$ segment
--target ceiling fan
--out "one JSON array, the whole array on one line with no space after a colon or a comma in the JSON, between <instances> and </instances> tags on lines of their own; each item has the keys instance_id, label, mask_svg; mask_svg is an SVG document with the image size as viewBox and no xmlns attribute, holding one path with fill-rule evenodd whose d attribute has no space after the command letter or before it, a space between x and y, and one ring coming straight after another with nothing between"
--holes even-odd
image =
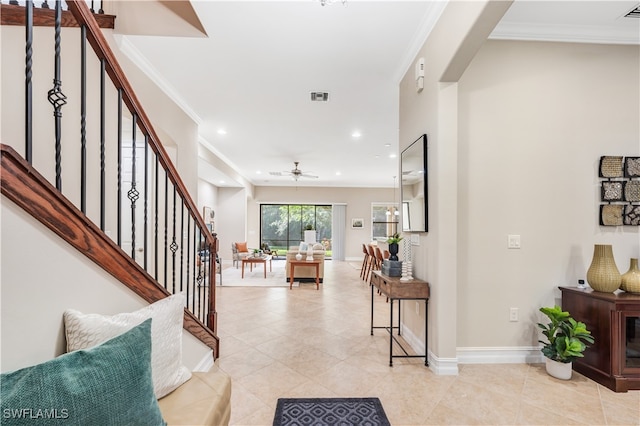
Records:
<instances>
[{"instance_id":1,"label":"ceiling fan","mask_svg":"<svg viewBox=\"0 0 640 426\"><path fill-rule=\"evenodd\" d=\"M298 168L299 162L294 162L295 167L291 171L277 172L269 172L270 175L275 176L291 176L296 182L300 177L309 178L318 178L318 176L312 175L304 172Z\"/></svg>"}]
</instances>

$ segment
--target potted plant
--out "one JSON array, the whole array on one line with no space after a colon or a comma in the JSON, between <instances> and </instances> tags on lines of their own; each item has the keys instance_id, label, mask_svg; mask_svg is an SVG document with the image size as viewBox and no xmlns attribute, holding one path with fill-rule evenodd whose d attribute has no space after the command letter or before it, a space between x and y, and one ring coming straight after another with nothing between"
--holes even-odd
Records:
<instances>
[{"instance_id":1,"label":"potted plant","mask_svg":"<svg viewBox=\"0 0 640 426\"><path fill-rule=\"evenodd\" d=\"M396 233L388 237L387 242L389 246L389 250L390 254L389 260L396 261L398 260L398 255L397 257L398 249L398 243L404 238L399 235L399 233Z\"/></svg>"},{"instance_id":2,"label":"potted plant","mask_svg":"<svg viewBox=\"0 0 640 426\"><path fill-rule=\"evenodd\" d=\"M538 327L542 330L542 334L547 338L547 341L538 340L544 345L541 350L546 358L546 369L548 373L554 377L565 380L571 379L572 361L577 358L584 357L583 353L587 347L586 343L594 344L594 339L584 323L577 321L571 317L570 313L562 310L559 306L552 307L543 307L539 310L548 317L550 322L546 324L538 323Z\"/></svg>"}]
</instances>

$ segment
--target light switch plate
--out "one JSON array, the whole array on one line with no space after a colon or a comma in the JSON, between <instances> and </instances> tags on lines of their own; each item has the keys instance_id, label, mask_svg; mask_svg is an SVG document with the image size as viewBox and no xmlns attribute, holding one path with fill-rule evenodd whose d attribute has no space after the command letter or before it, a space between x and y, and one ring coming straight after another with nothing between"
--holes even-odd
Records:
<instances>
[{"instance_id":1,"label":"light switch plate","mask_svg":"<svg viewBox=\"0 0 640 426\"><path fill-rule=\"evenodd\" d=\"M411 234L411 245L414 246L419 246L420 244L420 235L418 234Z\"/></svg>"},{"instance_id":2,"label":"light switch plate","mask_svg":"<svg viewBox=\"0 0 640 426\"><path fill-rule=\"evenodd\" d=\"M510 234L509 236L508 234L508 248L511 249L520 249L521 247L521 240L520 235L514 235Z\"/></svg>"}]
</instances>

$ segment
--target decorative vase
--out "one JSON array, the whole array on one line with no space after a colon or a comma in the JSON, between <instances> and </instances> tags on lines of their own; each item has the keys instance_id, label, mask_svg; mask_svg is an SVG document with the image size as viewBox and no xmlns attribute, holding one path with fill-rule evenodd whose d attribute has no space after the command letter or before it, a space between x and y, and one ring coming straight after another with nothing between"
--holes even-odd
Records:
<instances>
[{"instance_id":1,"label":"decorative vase","mask_svg":"<svg viewBox=\"0 0 640 426\"><path fill-rule=\"evenodd\" d=\"M640 271L638 268L638 258L630 258L630 268L626 273L622 275L621 280L621 284L620 288L627 292L636 293L640 293Z\"/></svg>"},{"instance_id":2,"label":"decorative vase","mask_svg":"<svg viewBox=\"0 0 640 426\"><path fill-rule=\"evenodd\" d=\"M395 261L399 260L397 255L399 247L397 243L390 243L388 247L390 254L389 260L393 260Z\"/></svg>"},{"instance_id":3,"label":"decorative vase","mask_svg":"<svg viewBox=\"0 0 640 426\"><path fill-rule=\"evenodd\" d=\"M553 360L546 358L546 369L547 373L553 377L563 380L570 380L572 376L572 362L564 363Z\"/></svg>"},{"instance_id":4,"label":"decorative vase","mask_svg":"<svg viewBox=\"0 0 640 426\"><path fill-rule=\"evenodd\" d=\"M601 292L613 292L619 288L621 283L621 275L615 263L611 245L595 245L593 257L591 264L587 272L587 281L593 290Z\"/></svg>"},{"instance_id":5,"label":"decorative vase","mask_svg":"<svg viewBox=\"0 0 640 426\"><path fill-rule=\"evenodd\" d=\"M313 249L311 245L309 245L307 250L307 254L306 259L308 261L313 261Z\"/></svg>"},{"instance_id":6,"label":"decorative vase","mask_svg":"<svg viewBox=\"0 0 640 426\"><path fill-rule=\"evenodd\" d=\"M302 259L302 255L301 253L297 253L295 256L296 260L299 261Z\"/></svg>"}]
</instances>

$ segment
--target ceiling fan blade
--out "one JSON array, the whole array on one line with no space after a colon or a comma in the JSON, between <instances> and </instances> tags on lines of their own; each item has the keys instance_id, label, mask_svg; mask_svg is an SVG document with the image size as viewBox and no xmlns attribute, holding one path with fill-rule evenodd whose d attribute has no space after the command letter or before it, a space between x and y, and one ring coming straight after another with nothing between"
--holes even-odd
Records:
<instances>
[{"instance_id":1,"label":"ceiling fan blade","mask_svg":"<svg viewBox=\"0 0 640 426\"><path fill-rule=\"evenodd\" d=\"M270 175L275 176L281 176L283 175L282 172L269 172Z\"/></svg>"},{"instance_id":2,"label":"ceiling fan blade","mask_svg":"<svg viewBox=\"0 0 640 426\"><path fill-rule=\"evenodd\" d=\"M303 173L301 174L300 175L300 176L308 178L317 178L319 177L315 175L305 174L307 173Z\"/></svg>"}]
</instances>

